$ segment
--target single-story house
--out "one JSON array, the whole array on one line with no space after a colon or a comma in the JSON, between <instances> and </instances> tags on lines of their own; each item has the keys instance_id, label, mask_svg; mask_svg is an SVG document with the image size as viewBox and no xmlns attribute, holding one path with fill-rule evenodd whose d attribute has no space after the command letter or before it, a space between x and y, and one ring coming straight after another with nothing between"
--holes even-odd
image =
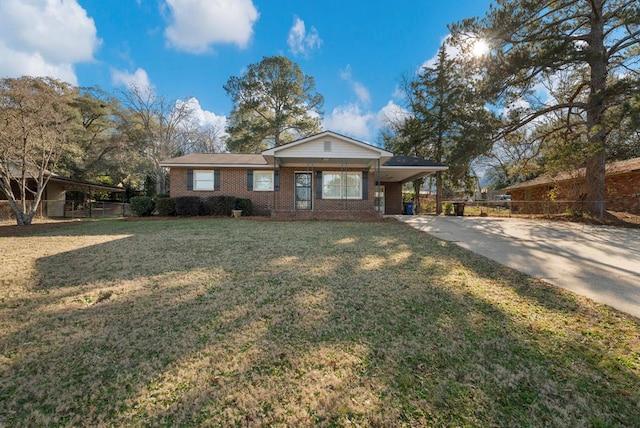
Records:
<instances>
[{"instance_id":1,"label":"single-story house","mask_svg":"<svg viewBox=\"0 0 640 428\"><path fill-rule=\"evenodd\" d=\"M204 198L217 195L224 195L251 199L256 212L276 218L293 219L369 219L379 218L384 214L402 214L402 184L447 169L445 165L421 158L406 156L394 156L391 152L330 131L326 131L266 150L259 154L238 154L226 153L204 154L191 154L163 161L159 164L170 169L170 197L199 196Z\"/></svg>"},{"instance_id":2,"label":"single-story house","mask_svg":"<svg viewBox=\"0 0 640 428\"><path fill-rule=\"evenodd\" d=\"M47 217L65 217L65 211L66 193L69 191L76 191L88 193L101 191L113 193L125 192L124 188L72 179L54 173L46 172L50 176L42 195L42 199L38 214ZM4 219L11 218L12 214L11 208L4 193L0 190L0 219ZM13 195L19 195L19 190L17 182L12 182ZM29 186L35 190L35 183L31 178ZM32 195L27 193L27 198L32 199Z\"/></svg>"},{"instance_id":3,"label":"single-story house","mask_svg":"<svg viewBox=\"0 0 640 428\"><path fill-rule=\"evenodd\" d=\"M511 195L512 210L522 213L559 213L564 211L568 208L580 208L585 201L586 196L585 185L585 167L569 172L561 173L553 177L546 175L502 189ZM610 210L640 214L640 157L632 159L608 163L606 167L605 183L606 187L606 208Z\"/></svg>"}]
</instances>

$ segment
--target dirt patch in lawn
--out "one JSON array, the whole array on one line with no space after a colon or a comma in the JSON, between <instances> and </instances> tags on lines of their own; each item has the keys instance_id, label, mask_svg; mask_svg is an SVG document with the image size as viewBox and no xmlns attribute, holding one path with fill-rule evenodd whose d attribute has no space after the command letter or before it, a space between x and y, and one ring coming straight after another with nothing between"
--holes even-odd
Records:
<instances>
[{"instance_id":1,"label":"dirt patch in lawn","mask_svg":"<svg viewBox=\"0 0 640 428\"><path fill-rule=\"evenodd\" d=\"M0 222L0 237L23 236L27 234L56 229L73 225L79 225L86 221L82 219L62 220L45 219L35 219L31 225L27 226L19 226L13 221L4 221Z\"/></svg>"}]
</instances>

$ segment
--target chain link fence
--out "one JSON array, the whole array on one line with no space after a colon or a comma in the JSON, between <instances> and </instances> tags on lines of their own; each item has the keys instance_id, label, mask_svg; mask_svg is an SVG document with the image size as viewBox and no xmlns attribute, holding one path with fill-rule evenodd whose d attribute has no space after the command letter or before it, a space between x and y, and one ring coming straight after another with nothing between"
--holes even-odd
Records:
<instances>
[{"instance_id":1,"label":"chain link fence","mask_svg":"<svg viewBox=\"0 0 640 428\"><path fill-rule=\"evenodd\" d=\"M500 216L523 215L549 216L568 215L580 216L587 212L589 201L565 200L526 201L508 200L495 200L479 201L457 200L447 200L442 202L442 214L455 215L462 212L466 215L481 215ZM416 207L416 214L436 214L436 204L434 199L421 199L419 207Z\"/></svg>"},{"instance_id":2,"label":"chain link fence","mask_svg":"<svg viewBox=\"0 0 640 428\"><path fill-rule=\"evenodd\" d=\"M130 205L126 203L111 201L100 201L82 202L58 200L43 200L38 208L37 217L68 218L100 218L132 216ZM0 220L14 220L15 216L8 201L0 201ZM32 201L27 201L28 206Z\"/></svg>"}]
</instances>

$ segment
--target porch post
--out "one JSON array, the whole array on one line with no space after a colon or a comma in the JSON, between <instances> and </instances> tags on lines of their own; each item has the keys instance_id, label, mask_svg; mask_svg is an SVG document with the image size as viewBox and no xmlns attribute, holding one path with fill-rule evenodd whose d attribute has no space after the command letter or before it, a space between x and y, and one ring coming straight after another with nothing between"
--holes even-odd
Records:
<instances>
[{"instance_id":1,"label":"porch post","mask_svg":"<svg viewBox=\"0 0 640 428\"><path fill-rule=\"evenodd\" d=\"M277 195L280 191L276 191L274 182L273 200L273 204L272 211L270 214L273 218L274 213L277 211L277 202L278 200ZM275 154L274 157L274 165L273 163L274 171L274 181L275 179L275 170L280 168L277 164L277 160ZM282 185L282 178L279 174L280 184L281 187Z\"/></svg>"},{"instance_id":2,"label":"porch post","mask_svg":"<svg viewBox=\"0 0 640 428\"><path fill-rule=\"evenodd\" d=\"M376 209L376 205L378 202L380 194L380 185L381 187L380 178L380 158L378 157L376 165L376 192L374 195L374 210ZM378 207L379 211L384 212L384 207Z\"/></svg>"}]
</instances>

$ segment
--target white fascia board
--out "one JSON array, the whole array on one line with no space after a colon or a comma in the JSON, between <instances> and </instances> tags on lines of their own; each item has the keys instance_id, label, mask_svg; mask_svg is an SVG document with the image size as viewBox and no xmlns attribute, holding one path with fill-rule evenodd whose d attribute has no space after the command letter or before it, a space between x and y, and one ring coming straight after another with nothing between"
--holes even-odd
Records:
<instances>
[{"instance_id":1,"label":"white fascia board","mask_svg":"<svg viewBox=\"0 0 640 428\"><path fill-rule=\"evenodd\" d=\"M242 168L265 169L273 169L273 165L263 164L236 164L204 163L160 163L159 165L163 167L175 167L198 168Z\"/></svg>"}]
</instances>

